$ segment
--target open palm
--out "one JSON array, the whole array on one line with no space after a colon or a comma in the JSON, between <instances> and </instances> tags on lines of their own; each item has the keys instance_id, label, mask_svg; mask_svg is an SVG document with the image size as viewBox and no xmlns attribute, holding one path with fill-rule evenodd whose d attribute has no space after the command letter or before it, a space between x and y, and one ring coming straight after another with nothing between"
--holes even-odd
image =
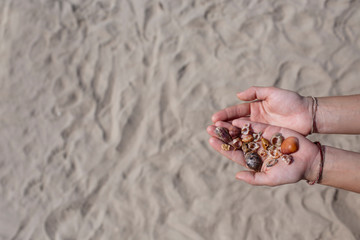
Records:
<instances>
[{"instance_id":1,"label":"open palm","mask_svg":"<svg viewBox=\"0 0 360 240\"><path fill-rule=\"evenodd\" d=\"M314 159L318 157L319 151L318 147L313 143L302 135L292 130L276 126L260 123L251 122L243 119L237 119L232 122L233 125L240 128L249 122L254 132L262 132L265 138L270 139L273 134L280 133L286 138L292 136L298 138L299 142L299 150L292 154L294 161L289 165L280 160L275 166L269 168L264 172L257 172L248 170L239 172L236 177L241 180L254 185L264 185L273 186L297 182L303 179L312 180L313 174L311 170L314 164ZM243 152L239 150L233 151L225 151L221 149L221 144L224 143L217 138L214 132L216 126L220 126L229 128L232 124L220 121L208 127L207 131L212 136L209 140L209 142L214 149L233 161L241 165L246 167L246 165Z\"/></svg>"},{"instance_id":2,"label":"open palm","mask_svg":"<svg viewBox=\"0 0 360 240\"><path fill-rule=\"evenodd\" d=\"M294 92L282 89L271 87L252 87L238 94L238 99L245 101L252 101L254 102L240 104L226 108L214 114L212 117L213 122L222 121L230 121L234 119L241 118L252 121L264 123L291 129L305 135L310 133L312 122L312 114L311 112L312 100L301 96Z\"/></svg>"}]
</instances>

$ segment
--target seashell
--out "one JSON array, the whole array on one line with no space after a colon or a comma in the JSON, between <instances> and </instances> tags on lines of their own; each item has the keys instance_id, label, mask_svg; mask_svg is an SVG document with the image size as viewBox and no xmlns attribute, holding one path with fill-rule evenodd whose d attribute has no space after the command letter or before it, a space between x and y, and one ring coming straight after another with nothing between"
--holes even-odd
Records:
<instances>
[{"instance_id":1,"label":"seashell","mask_svg":"<svg viewBox=\"0 0 360 240\"><path fill-rule=\"evenodd\" d=\"M293 161L293 157L290 155L284 154L279 158L287 164L289 164Z\"/></svg>"},{"instance_id":2,"label":"seashell","mask_svg":"<svg viewBox=\"0 0 360 240\"><path fill-rule=\"evenodd\" d=\"M261 140L262 145L265 150L267 150L270 145L270 142L266 139L262 137Z\"/></svg>"},{"instance_id":3,"label":"seashell","mask_svg":"<svg viewBox=\"0 0 360 240\"><path fill-rule=\"evenodd\" d=\"M236 149L240 149L242 146L242 142L240 138L239 137L234 139L229 143L229 144L235 148Z\"/></svg>"},{"instance_id":4,"label":"seashell","mask_svg":"<svg viewBox=\"0 0 360 240\"><path fill-rule=\"evenodd\" d=\"M232 141L232 138L230 134L228 129L223 127L216 127L215 129L215 133L219 139L226 143L228 143Z\"/></svg>"},{"instance_id":5,"label":"seashell","mask_svg":"<svg viewBox=\"0 0 360 240\"><path fill-rule=\"evenodd\" d=\"M222 144L221 147L222 150L226 151L230 151L231 147L230 145L226 144Z\"/></svg>"},{"instance_id":6,"label":"seashell","mask_svg":"<svg viewBox=\"0 0 360 240\"><path fill-rule=\"evenodd\" d=\"M259 171L261 170L262 164L262 160L260 156L255 152L250 152L246 154L245 155L245 161L247 166L251 169L258 172Z\"/></svg>"},{"instance_id":7,"label":"seashell","mask_svg":"<svg viewBox=\"0 0 360 240\"><path fill-rule=\"evenodd\" d=\"M251 142L255 139L254 138L252 135L248 134L246 135L242 135L241 139L242 137L242 142L247 143Z\"/></svg>"},{"instance_id":8,"label":"seashell","mask_svg":"<svg viewBox=\"0 0 360 240\"><path fill-rule=\"evenodd\" d=\"M235 137L240 136L241 132L241 129L235 126L231 126L228 130L229 130L229 134L233 137Z\"/></svg>"},{"instance_id":9,"label":"seashell","mask_svg":"<svg viewBox=\"0 0 360 240\"><path fill-rule=\"evenodd\" d=\"M271 160L267 162L266 167L272 167L277 164L278 160L279 159L271 159Z\"/></svg>"},{"instance_id":10,"label":"seashell","mask_svg":"<svg viewBox=\"0 0 360 240\"><path fill-rule=\"evenodd\" d=\"M249 142L248 145L248 149L249 147L250 151L258 151L256 150L260 148L260 147L258 143L253 142Z\"/></svg>"},{"instance_id":11,"label":"seashell","mask_svg":"<svg viewBox=\"0 0 360 240\"><path fill-rule=\"evenodd\" d=\"M283 136L279 133L277 133L273 135L270 141L271 144L276 146L279 147L280 147L282 143L284 140Z\"/></svg>"},{"instance_id":12,"label":"seashell","mask_svg":"<svg viewBox=\"0 0 360 240\"><path fill-rule=\"evenodd\" d=\"M268 148L268 152L269 156L275 159L276 158L280 158L278 157L282 156L282 153L279 148L278 148L273 145L274 146L272 146Z\"/></svg>"},{"instance_id":13,"label":"seashell","mask_svg":"<svg viewBox=\"0 0 360 240\"><path fill-rule=\"evenodd\" d=\"M244 135L246 135L250 133L250 125L251 124L248 123L244 124L244 125L241 129L241 133Z\"/></svg>"},{"instance_id":14,"label":"seashell","mask_svg":"<svg viewBox=\"0 0 360 240\"><path fill-rule=\"evenodd\" d=\"M257 142L261 140L262 132L258 132L260 133L253 133L254 140L252 141Z\"/></svg>"},{"instance_id":15,"label":"seashell","mask_svg":"<svg viewBox=\"0 0 360 240\"><path fill-rule=\"evenodd\" d=\"M241 147L243 152L246 153L250 152L250 149L249 149L247 144L245 143L243 143Z\"/></svg>"},{"instance_id":16,"label":"seashell","mask_svg":"<svg viewBox=\"0 0 360 240\"><path fill-rule=\"evenodd\" d=\"M245 128L244 126L241 130L241 134L246 135L248 135L250 132L250 128Z\"/></svg>"},{"instance_id":17,"label":"seashell","mask_svg":"<svg viewBox=\"0 0 360 240\"><path fill-rule=\"evenodd\" d=\"M299 143L297 138L295 137L288 137L282 142L281 147L281 152L284 154L289 154L293 153L297 151L299 147Z\"/></svg>"},{"instance_id":18,"label":"seashell","mask_svg":"<svg viewBox=\"0 0 360 240\"><path fill-rule=\"evenodd\" d=\"M258 155L259 154L261 158L266 159L268 155L267 151L264 149L262 149L258 151Z\"/></svg>"}]
</instances>

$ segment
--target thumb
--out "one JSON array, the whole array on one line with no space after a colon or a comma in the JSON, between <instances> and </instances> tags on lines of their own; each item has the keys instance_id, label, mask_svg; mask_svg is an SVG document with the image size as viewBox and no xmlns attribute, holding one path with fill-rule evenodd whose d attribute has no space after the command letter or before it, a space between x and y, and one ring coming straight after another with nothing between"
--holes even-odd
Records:
<instances>
[{"instance_id":1,"label":"thumb","mask_svg":"<svg viewBox=\"0 0 360 240\"><path fill-rule=\"evenodd\" d=\"M271 185L273 184L269 184L269 180L266 174L267 173L262 172L246 171L241 171L236 174L236 179L240 180L252 185Z\"/></svg>"},{"instance_id":2,"label":"thumb","mask_svg":"<svg viewBox=\"0 0 360 240\"><path fill-rule=\"evenodd\" d=\"M266 99L271 93L273 89L272 87L261 87L253 86L246 90L237 94L237 97L241 100L245 101L262 100L266 100Z\"/></svg>"}]
</instances>

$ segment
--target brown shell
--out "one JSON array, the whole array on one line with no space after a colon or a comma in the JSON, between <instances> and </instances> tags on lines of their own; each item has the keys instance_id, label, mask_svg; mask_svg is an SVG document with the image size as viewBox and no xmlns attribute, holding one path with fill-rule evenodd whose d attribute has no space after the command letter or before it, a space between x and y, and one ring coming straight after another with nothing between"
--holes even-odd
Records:
<instances>
[{"instance_id":1,"label":"brown shell","mask_svg":"<svg viewBox=\"0 0 360 240\"><path fill-rule=\"evenodd\" d=\"M282 142L281 147L281 152L284 154L290 154L296 152L299 148L299 142L297 138L295 137L288 137Z\"/></svg>"},{"instance_id":2,"label":"brown shell","mask_svg":"<svg viewBox=\"0 0 360 240\"><path fill-rule=\"evenodd\" d=\"M262 145L265 150L267 150L270 145L270 142L266 139L262 137L261 140Z\"/></svg>"},{"instance_id":3,"label":"brown shell","mask_svg":"<svg viewBox=\"0 0 360 240\"><path fill-rule=\"evenodd\" d=\"M262 160L260 156L255 152L250 152L245 154L245 161L247 166L251 169L258 172L259 171L261 170L262 164Z\"/></svg>"},{"instance_id":4,"label":"brown shell","mask_svg":"<svg viewBox=\"0 0 360 240\"><path fill-rule=\"evenodd\" d=\"M216 127L215 129L215 133L219 139L226 143L228 143L232 141L232 138L230 134L228 129L223 127Z\"/></svg>"},{"instance_id":5,"label":"brown shell","mask_svg":"<svg viewBox=\"0 0 360 240\"><path fill-rule=\"evenodd\" d=\"M252 142L254 139L253 135L249 134L245 135L242 135L242 142L247 143Z\"/></svg>"},{"instance_id":6,"label":"brown shell","mask_svg":"<svg viewBox=\"0 0 360 240\"><path fill-rule=\"evenodd\" d=\"M244 153L245 154L249 152L250 152L250 150L247 144L245 143L243 143L241 148Z\"/></svg>"}]
</instances>

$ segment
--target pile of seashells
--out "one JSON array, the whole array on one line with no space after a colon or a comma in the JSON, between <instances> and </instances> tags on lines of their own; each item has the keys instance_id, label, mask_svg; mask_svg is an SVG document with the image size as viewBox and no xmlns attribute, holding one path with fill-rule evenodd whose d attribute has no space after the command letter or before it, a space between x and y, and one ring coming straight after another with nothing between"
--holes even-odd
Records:
<instances>
[{"instance_id":1,"label":"pile of seashells","mask_svg":"<svg viewBox=\"0 0 360 240\"><path fill-rule=\"evenodd\" d=\"M221 146L222 149L226 151L235 150L240 150L244 152L246 165L251 169L258 172L263 171L273 166L281 160L290 165L294 158L289 154L291 154L297 151L299 147L299 143L297 137L289 137L285 139L280 133L277 133L272 136L270 140L262 137L262 132L256 133L251 130L250 124L246 124L240 129L234 126L232 127L231 132L225 127L215 127L215 133L220 140L224 142Z\"/></svg>"}]
</instances>

